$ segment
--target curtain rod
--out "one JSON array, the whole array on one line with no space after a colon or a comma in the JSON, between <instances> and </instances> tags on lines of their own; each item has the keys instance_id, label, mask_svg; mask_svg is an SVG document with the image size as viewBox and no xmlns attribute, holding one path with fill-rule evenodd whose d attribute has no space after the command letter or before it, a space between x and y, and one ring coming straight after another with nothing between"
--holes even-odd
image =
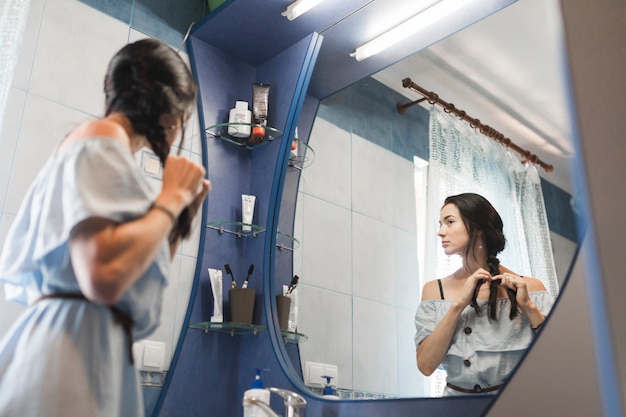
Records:
<instances>
[{"instance_id":1,"label":"curtain rod","mask_svg":"<svg viewBox=\"0 0 626 417\"><path fill-rule=\"evenodd\" d=\"M480 122L480 120L470 117L465 111L457 109L453 104L440 99L436 93L427 91L415 83L409 78L402 79L402 86L422 95L424 98L408 103L397 103L397 108L400 114L404 114L407 108L426 100L432 105L438 104L443 107L445 113L453 113L459 118L469 123L472 128L476 128L484 135L494 140L500 144L517 152L522 156L522 163L529 162L540 166L547 172L553 172L553 166L544 162L536 155L519 147L508 138L498 131L491 127Z\"/></svg>"}]
</instances>

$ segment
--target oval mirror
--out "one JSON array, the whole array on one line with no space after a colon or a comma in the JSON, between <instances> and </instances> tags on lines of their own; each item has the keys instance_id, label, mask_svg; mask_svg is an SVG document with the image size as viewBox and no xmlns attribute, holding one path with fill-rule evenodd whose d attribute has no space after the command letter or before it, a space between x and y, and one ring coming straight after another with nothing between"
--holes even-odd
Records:
<instances>
[{"instance_id":1,"label":"oval mirror","mask_svg":"<svg viewBox=\"0 0 626 417\"><path fill-rule=\"evenodd\" d=\"M520 0L471 26L320 101L310 133L305 131L290 163L299 171L298 181L288 175L281 210L281 226L288 229L293 218L293 234L298 246L292 251L278 250L279 263L292 262L292 273L300 278L291 302L297 304L297 316L293 310L289 329L282 336L295 336L296 344L286 344L287 366L313 393L321 394L324 381L319 375L330 374L341 398L392 398L440 396L446 379L441 371L427 378L418 371L415 362L414 317L423 283L438 276L426 275L433 258L425 248L436 244L434 228L439 213L427 213L427 183L429 151L428 129L430 104L424 101L418 106L407 106L404 115L399 114L395 103L409 103L423 97L401 85L406 77L499 131L555 168L551 173L537 165L549 228L549 255L552 259L543 284L556 297L577 251L577 235L569 166L574 156L564 83L561 17L556 1ZM441 207L442 200L430 203L431 207Z\"/></svg>"}]
</instances>

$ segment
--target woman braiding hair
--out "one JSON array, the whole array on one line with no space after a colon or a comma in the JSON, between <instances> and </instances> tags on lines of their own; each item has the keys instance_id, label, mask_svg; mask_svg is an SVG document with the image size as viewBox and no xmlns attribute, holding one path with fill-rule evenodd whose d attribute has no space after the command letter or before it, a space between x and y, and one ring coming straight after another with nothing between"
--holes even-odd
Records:
<instances>
[{"instance_id":1,"label":"woman braiding hair","mask_svg":"<svg viewBox=\"0 0 626 417\"><path fill-rule=\"evenodd\" d=\"M452 274L444 278L428 281L422 291L422 299L415 316L416 333L415 337L417 368L427 377L440 367L447 371L447 383L443 395L452 395L497 392L523 355L532 340L533 334L543 323L554 301L540 280L522 276L501 265L497 255L504 249L506 241L501 217L487 199L477 194L465 193L447 197L441 210L438 235L446 256L459 255L463 265ZM508 311L509 320L498 320L498 311ZM488 314L481 314L486 306Z\"/></svg>"},{"instance_id":2,"label":"woman braiding hair","mask_svg":"<svg viewBox=\"0 0 626 417\"><path fill-rule=\"evenodd\" d=\"M497 256L505 247L506 241L503 231L503 223L501 217L488 200L478 194L468 193L448 197L443 205L453 204L458 208L463 222L469 234L470 242L465 249L464 257L471 256L478 262L477 256L481 253L476 253L472 250L477 242L481 242L478 246L479 251L484 251L487 257L486 261L489 273L493 276L500 275L500 262ZM488 306L490 319L497 319L496 302L500 280L492 280L489 284L489 301ZM515 291L507 287L507 292L511 302L509 318L512 319L519 313L515 296ZM477 313L481 314L481 308L477 302L478 292L483 284L483 280L478 280L473 293L471 305Z\"/></svg>"}]
</instances>

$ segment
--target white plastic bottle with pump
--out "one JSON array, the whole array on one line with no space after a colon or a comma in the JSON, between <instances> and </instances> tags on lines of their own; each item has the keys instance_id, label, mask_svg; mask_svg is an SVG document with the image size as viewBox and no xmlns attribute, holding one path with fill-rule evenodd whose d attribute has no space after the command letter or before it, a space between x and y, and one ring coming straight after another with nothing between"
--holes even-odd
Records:
<instances>
[{"instance_id":1,"label":"white plastic bottle with pump","mask_svg":"<svg viewBox=\"0 0 626 417\"><path fill-rule=\"evenodd\" d=\"M244 392L244 398L254 398L267 404L268 406L270 403L270 391L266 389L261 377L261 371L267 371L267 369L255 368L256 375L251 387L251 388ZM267 413L262 409L258 407L253 406L251 407L244 407L244 417L269 417Z\"/></svg>"},{"instance_id":2,"label":"white plastic bottle with pump","mask_svg":"<svg viewBox=\"0 0 626 417\"><path fill-rule=\"evenodd\" d=\"M231 123L228 128L228 134L233 137L240 138L244 138L249 136L251 131L251 112L248 108L248 103L245 101L236 101L236 104L234 108L229 111L229 123ZM240 125L235 123L246 123Z\"/></svg>"},{"instance_id":3,"label":"white plastic bottle with pump","mask_svg":"<svg viewBox=\"0 0 626 417\"><path fill-rule=\"evenodd\" d=\"M339 397L334 389L331 384L332 377L330 376L322 376L326 381L325 387L324 387L322 396L325 398L334 399L339 399Z\"/></svg>"}]
</instances>

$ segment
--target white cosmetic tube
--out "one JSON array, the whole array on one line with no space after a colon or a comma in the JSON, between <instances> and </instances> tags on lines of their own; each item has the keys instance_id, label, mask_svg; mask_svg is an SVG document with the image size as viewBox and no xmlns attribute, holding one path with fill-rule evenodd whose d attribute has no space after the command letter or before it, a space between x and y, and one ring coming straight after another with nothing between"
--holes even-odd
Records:
<instances>
[{"instance_id":1,"label":"white cosmetic tube","mask_svg":"<svg viewBox=\"0 0 626 417\"><path fill-rule=\"evenodd\" d=\"M222 280L222 271L217 269L208 268L209 275L213 294L213 314L210 319L211 322L223 322L223 303Z\"/></svg>"},{"instance_id":2,"label":"white cosmetic tube","mask_svg":"<svg viewBox=\"0 0 626 417\"><path fill-rule=\"evenodd\" d=\"M256 198L254 195L250 195L242 194L242 223L245 223L242 227L242 232L251 232L252 228L250 227L253 222L253 218L255 202Z\"/></svg>"},{"instance_id":3,"label":"white cosmetic tube","mask_svg":"<svg viewBox=\"0 0 626 417\"><path fill-rule=\"evenodd\" d=\"M298 314L299 313L298 306L298 288L294 289L289 293L287 285L283 285L283 294L291 299L289 315L288 324L287 330L293 332L297 332Z\"/></svg>"}]
</instances>

